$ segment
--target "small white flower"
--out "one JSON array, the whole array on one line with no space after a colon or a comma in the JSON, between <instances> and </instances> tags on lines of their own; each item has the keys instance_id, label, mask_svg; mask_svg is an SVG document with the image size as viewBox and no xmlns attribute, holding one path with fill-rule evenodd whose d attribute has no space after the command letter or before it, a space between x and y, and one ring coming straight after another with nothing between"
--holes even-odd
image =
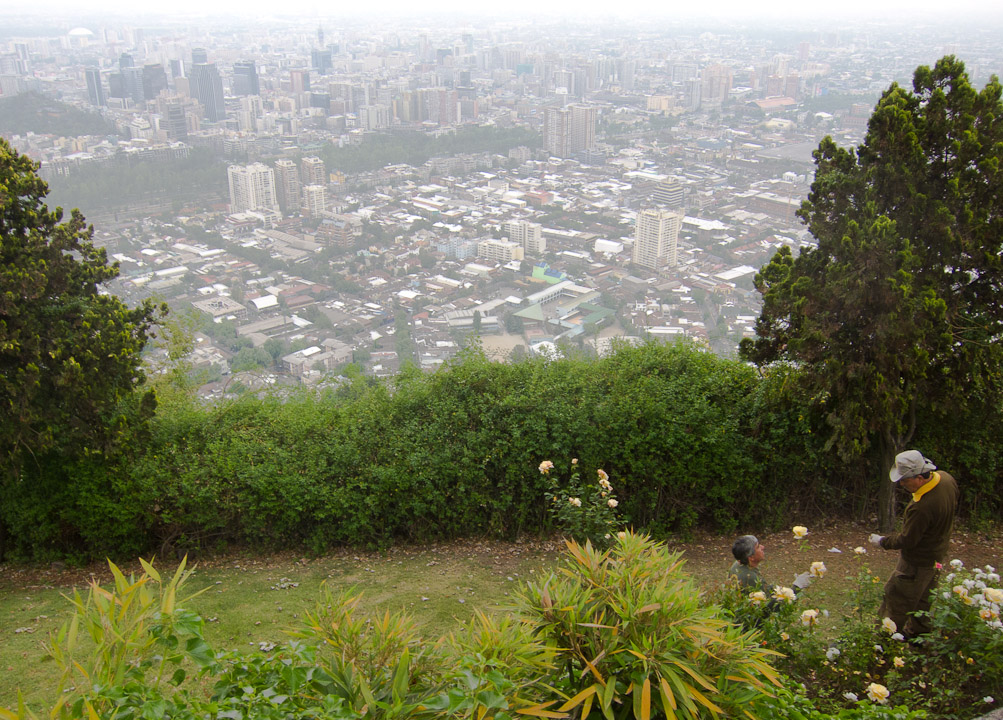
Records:
<instances>
[{"instance_id":1,"label":"small white flower","mask_svg":"<svg viewBox=\"0 0 1003 720\"><path fill-rule=\"evenodd\" d=\"M801 624L805 626L813 626L817 621L819 613L817 609L807 609L801 615Z\"/></svg>"},{"instance_id":2,"label":"small white flower","mask_svg":"<svg viewBox=\"0 0 1003 720\"><path fill-rule=\"evenodd\" d=\"M986 581L992 583L998 583L1000 580L1000 575L994 572L986 574Z\"/></svg>"},{"instance_id":3,"label":"small white flower","mask_svg":"<svg viewBox=\"0 0 1003 720\"><path fill-rule=\"evenodd\" d=\"M948 573L945 578L947 582L952 582L955 577L955 573L951 572L953 573Z\"/></svg>"},{"instance_id":4,"label":"small white flower","mask_svg":"<svg viewBox=\"0 0 1003 720\"><path fill-rule=\"evenodd\" d=\"M823 609L822 611L822 615L824 618L828 618L829 616L829 612L827 609Z\"/></svg>"},{"instance_id":5,"label":"small white flower","mask_svg":"<svg viewBox=\"0 0 1003 720\"><path fill-rule=\"evenodd\" d=\"M839 649L835 647L830 647L826 652L826 657L830 662L835 660L841 654Z\"/></svg>"},{"instance_id":6,"label":"small white flower","mask_svg":"<svg viewBox=\"0 0 1003 720\"><path fill-rule=\"evenodd\" d=\"M615 508L618 506L618 502L615 498L611 498L607 500L607 505L611 508Z\"/></svg>"},{"instance_id":7,"label":"small white flower","mask_svg":"<svg viewBox=\"0 0 1003 720\"><path fill-rule=\"evenodd\" d=\"M879 653L883 653L883 647L879 644L875 644L873 647L875 651Z\"/></svg>"},{"instance_id":8,"label":"small white flower","mask_svg":"<svg viewBox=\"0 0 1003 720\"><path fill-rule=\"evenodd\" d=\"M991 696L986 696L982 699L984 703L990 704L995 702L994 698Z\"/></svg>"},{"instance_id":9,"label":"small white flower","mask_svg":"<svg viewBox=\"0 0 1003 720\"><path fill-rule=\"evenodd\" d=\"M750 602L754 605L759 605L766 602L767 598L765 593L761 591L755 591L749 594L749 598Z\"/></svg>"},{"instance_id":10,"label":"small white flower","mask_svg":"<svg viewBox=\"0 0 1003 720\"><path fill-rule=\"evenodd\" d=\"M863 555L867 553L867 549L861 546L858 546L853 549L853 552L857 555ZM851 694L853 693L848 693Z\"/></svg>"},{"instance_id":11,"label":"small white flower","mask_svg":"<svg viewBox=\"0 0 1003 720\"><path fill-rule=\"evenodd\" d=\"M943 599L948 600L951 598L951 594L947 591L943 591L942 594Z\"/></svg>"},{"instance_id":12,"label":"small white flower","mask_svg":"<svg viewBox=\"0 0 1003 720\"><path fill-rule=\"evenodd\" d=\"M579 507L581 506L581 502L580 498L574 497L570 498L569 497L569 502L572 506Z\"/></svg>"},{"instance_id":13,"label":"small white flower","mask_svg":"<svg viewBox=\"0 0 1003 720\"><path fill-rule=\"evenodd\" d=\"M622 540L626 538L628 534L624 531L619 531L617 534L618 539Z\"/></svg>"},{"instance_id":14,"label":"small white flower","mask_svg":"<svg viewBox=\"0 0 1003 720\"><path fill-rule=\"evenodd\" d=\"M959 559L953 559L950 561L950 565L953 569L958 570L964 567L964 563Z\"/></svg>"},{"instance_id":15,"label":"small white flower","mask_svg":"<svg viewBox=\"0 0 1003 720\"><path fill-rule=\"evenodd\" d=\"M990 573L994 573L996 569L991 565L986 564L985 568L986 572Z\"/></svg>"},{"instance_id":16,"label":"small white flower","mask_svg":"<svg viewBox=\"0 0 1003 720\"><path fill-rule=\"evenodd\" d=\"M824 563L825 562L817 561L811 564L809 572L812 577L821 578L823 577L827 570L827 569Z\"/></svg>"},{"instance_id":17,"label":"small white flower","mask_svg":"<svg viewBox=\"0 0 1003 720\"><path fill-rule=\"evenodd\" d=\"M882 627L887 633L891 634L897 632L897 626L895 622L889 617L885 617L882 621Z\"/></svg>"},{"instance_id":18,"label":"small white flower","mask_svg":"<svg viewBox=\"0 0 1003 720\"><path fill-rule=\"evenodd\" d=\"M903 634L898 632L896 632L891 635L891 639L901 642L905 641L905 638Z\"/></svg>"},{"instance_id":19,"label":"small white flower","mask_svg":"<svg viewBox=\"0 0 1003 720\"><path fill-rule=\"evenodd\" d=\"M604 536L604 539L608 540L611 539L611 535L608 533L607 532Z\"/></svg>"},{"instance_id":20,"label":"small white flower","mask_svg":"<svg viewBox=\"0 0 1003 720\"><path fill-rule=\"evenodd\" d=\"M966 589L971 590L975 585L975 581L971 579L967 579L962 582L962 584Z\"/></svg>"},{"instance_id":21,"label":"small white flower","mask_svg":"<svg viewBox=\"0 0 1003 720\"><path fill-rule=\"evenodd\" d=\"M843 695L844 698L852 702L858 702L858 697L855 693L849 692L845 692Z\"/></svg>"}]
</instances>

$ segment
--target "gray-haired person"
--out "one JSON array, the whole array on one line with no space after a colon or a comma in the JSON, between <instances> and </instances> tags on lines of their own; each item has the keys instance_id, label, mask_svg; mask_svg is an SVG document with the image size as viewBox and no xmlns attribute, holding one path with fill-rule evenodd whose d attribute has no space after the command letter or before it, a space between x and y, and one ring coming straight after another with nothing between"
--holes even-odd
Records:
<instances>
[{"instance_id":1,"label":"gray-haired person","mask_svg":"<svg viewBox=\"0 0 1003 720\"><path fill-rule=\"evenodd\" d=\"M762 591L769 597L774 592L774 585L767 583L759 571L759 565L765 558L765 548L754 535L743 535L736 540L731 548L735 561L729 569L728 574L729 579L734 578L741 588L749 592ZM809 573L805 572L798 576L793 583L795 592L809 586L811 581Z\"/></svg>"}]
</instances>

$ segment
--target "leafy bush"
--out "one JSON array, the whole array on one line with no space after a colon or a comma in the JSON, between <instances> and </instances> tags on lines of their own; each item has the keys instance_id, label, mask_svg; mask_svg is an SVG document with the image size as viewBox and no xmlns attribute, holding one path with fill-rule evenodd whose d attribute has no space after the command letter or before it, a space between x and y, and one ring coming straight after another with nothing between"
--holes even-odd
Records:
<instances>
[{"instance_id":1,"label":"leafy bush","mask_svg":"<svg viewBox=\"0 0 1003 720\"><path fill-rule=\"evenodd\" d=\"M552 462L548 460L541 463L539 467L541 474L546 475L550 481L550 488L545 494L549 512L557 528L579 542L589 541L594 547L605 548L613 544L613 538L618 529L618 524L615 509L619 505L608 476L601 468L597 472L596 484L585 484L580 479L578 459L574 458L571 463L571 476L565 485L559 481Z\"/></svg>"}]
</instances>

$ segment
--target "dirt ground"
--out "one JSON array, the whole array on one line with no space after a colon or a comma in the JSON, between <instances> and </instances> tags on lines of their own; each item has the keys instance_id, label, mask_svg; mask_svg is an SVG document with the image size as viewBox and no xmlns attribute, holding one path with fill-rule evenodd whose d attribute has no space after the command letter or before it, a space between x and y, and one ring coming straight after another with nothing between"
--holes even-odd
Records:
<instances>
[{"instance_id":1,"label":"dirt ground","mask_svg":"<svg viewBox=\"0 0 1003 720\"><path fill-rule=\"evenodd\" d=\"M416 546L396 546L384 552L367 552L349 548L335 550L323 558L311 558L291 553L257 554L236 552L197 558L198 565L204 569L231 567L236 563L263 568L305 566L332 559L359 563L362 567L377 558L393 557L397 559L421 555L472 559L499 572L522 566L527 560L547 561L557 557L565 546L561 539L526 538L515 542L470 539ZM808 569L812 561L822 560L831 573L856 574L855 563L861 562L852 550L859 545L867 550L866 561L875 573L885 576L895 564L899 553L872 548L866 540L873 528L850 522L841 521L810 526L805 541L797 541L790 530L760 534L759 538L766 548L766 559L760 569L769 582L788 585L795 575ZM93 577L103 583L111 579L106 562L95 562L83 567L66 567L60 563L44 566L0 565L0 590L83 587ZM698 532L687 541L671 538L664 539L670 549L683 551L687 570L702 582L717 581L732 562L730 550L734 537ZM985 534L959 529L953 535L951 558L960 558L969 566L990 564L998 568L1003 567L1003 529ZM126 572L142 572L138 562L119 565Z\"/></svg>"}]
</instances>

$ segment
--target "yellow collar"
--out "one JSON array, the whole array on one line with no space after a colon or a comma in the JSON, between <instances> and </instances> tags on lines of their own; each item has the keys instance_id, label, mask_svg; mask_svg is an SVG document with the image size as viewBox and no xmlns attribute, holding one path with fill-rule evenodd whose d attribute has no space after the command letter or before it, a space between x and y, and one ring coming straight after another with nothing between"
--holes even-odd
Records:
<instances>
[{"instance_id":1,"label":"yellow collar","mask_svg":"<svg viewBox=\"0 0 1003 720\"><path fill-rule=\"evenodd\" d=\"M933 489L939 483L940 479L939 473L933 472L930 480L913 493L912 496L914 502L919 502L922 496Z\"/></svg>"}]
</instances>

